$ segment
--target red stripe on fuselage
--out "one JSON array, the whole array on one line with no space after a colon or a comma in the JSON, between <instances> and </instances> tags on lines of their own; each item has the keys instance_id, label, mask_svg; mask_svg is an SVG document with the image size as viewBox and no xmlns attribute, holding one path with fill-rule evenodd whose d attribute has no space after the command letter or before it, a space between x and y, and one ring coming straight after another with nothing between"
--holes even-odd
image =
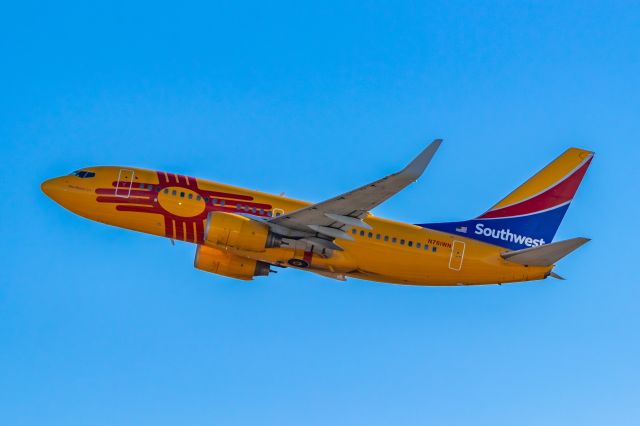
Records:
<instances>
[{"instance_id":1,"label":"red stripe on fuselage","mask_svg":"<svg viewBox=\"0 0 640 426\"><path fill-rule=\"evenodd\" d=\"M153 200L150 199L150 197L138 198L130 198L120 197L112 196L114 197L104 196L99 196L95 198L97 202L111 203L122 204L144 204L146 205L153 204Z\"/></svg>"},{"instance_id":2,"label":"red stripe on fuselage","mask_svg":"<svg viewBox=\"0 0 640 426\"><path fill-rule=\"evenodd\" d=\"M197 243L202 244L204 241L204 221L197 221L196 224L196 233Z\"/></svg>"}]
</instances>

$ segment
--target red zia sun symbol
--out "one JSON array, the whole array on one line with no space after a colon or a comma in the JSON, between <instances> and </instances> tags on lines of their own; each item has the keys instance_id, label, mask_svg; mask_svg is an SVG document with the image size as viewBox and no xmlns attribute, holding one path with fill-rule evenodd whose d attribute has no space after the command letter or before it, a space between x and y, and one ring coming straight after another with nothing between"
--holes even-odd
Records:
<instances>
[{"instance_id":1,"label":"red zia sun symbol","mask_svg":"<svg viewBox=\"0 0 640 426\"><path fill-rule=\"evenodd\" d=\"M196 178L163 172L156 172L158 179L158 183L145 182L134 182L122 180L112 182L112 188L99 188L95 191L98 196L95 201L103 203L115 203L117 211L156 214L164 216L165 237L201 244L204 240L204 227L209 212L216 211L232 213L246 213L257 216L271 217L272 205L253 202L254 197L246 195L200 189Z\"/></svg>"}]
</instances>

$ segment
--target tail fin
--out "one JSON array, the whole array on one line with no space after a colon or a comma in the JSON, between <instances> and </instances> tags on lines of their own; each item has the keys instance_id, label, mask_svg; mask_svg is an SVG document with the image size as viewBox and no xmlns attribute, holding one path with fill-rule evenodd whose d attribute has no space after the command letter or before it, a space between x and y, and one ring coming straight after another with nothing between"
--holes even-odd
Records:
<instances>
[{"instance_id":1,"label":"tail fin","mask_svg":"<svg viewBox=\"0 0 640 426\"><path fill-rule=\"evenodd\" d=\"M466 221L419 225L429 228L472 238L514 250L541 245L551 242L593 158L593 152L576 148L570 148L535 175L479 217Z\"/></svg>"}]
</instances>

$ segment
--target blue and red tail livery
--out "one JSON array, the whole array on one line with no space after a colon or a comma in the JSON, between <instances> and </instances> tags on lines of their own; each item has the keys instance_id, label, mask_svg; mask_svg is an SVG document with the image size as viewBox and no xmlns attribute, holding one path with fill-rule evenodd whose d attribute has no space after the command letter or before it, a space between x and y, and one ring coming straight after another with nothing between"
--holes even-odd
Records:
<instances>
[{"instance_id":1,"label":"blue and red tail livery","mask_svg":"<svg viewBox=\"0 0 640 426\"><path fill-rule=\"evenodd\" d=\"M538 246L551 242L593 158L592 152L576 148L570 148L538 173L490 209L475 219L457 222L423 224L419 226L460 235L511 249L519 249Z\"/></svg>"}]
</instances>

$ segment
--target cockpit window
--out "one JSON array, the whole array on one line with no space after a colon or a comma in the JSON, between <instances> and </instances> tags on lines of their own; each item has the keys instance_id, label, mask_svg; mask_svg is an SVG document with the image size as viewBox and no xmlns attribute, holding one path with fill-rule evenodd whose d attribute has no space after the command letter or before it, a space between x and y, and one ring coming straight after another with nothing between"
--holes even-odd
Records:
<instances>
[{"instance_id":1,"label":"cockpit window","mask_svg":"<svg viewBox=\"0 0 640 426\"><path fill-rule=\"evenodd\" d=\"M72 176L76 176L82 178L91 178L95 177L95 172L91 172L82 170L78 170L71 173Z\"/></svg>"}]
</instances>

